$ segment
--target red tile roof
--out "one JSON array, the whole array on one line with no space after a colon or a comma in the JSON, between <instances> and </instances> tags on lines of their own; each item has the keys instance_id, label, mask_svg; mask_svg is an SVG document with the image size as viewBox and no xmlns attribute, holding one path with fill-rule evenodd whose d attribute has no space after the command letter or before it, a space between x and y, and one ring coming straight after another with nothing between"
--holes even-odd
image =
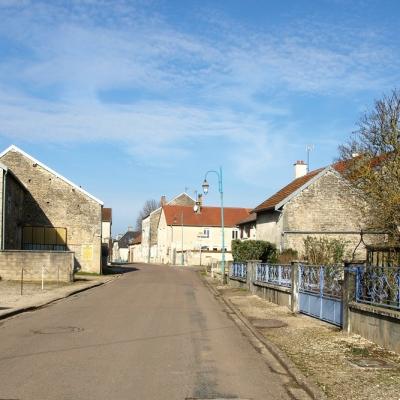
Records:
<instances>
[{"instance_id":1,"label":"red tile roof","mask_svg":"<svg viewBox=\"0 0 400 400\"><path fill-rule=\"evenodd\" d=\"M102 221L107 222L111 222L112 220L112 208L102 208Z\"/></svg>"},{"instance_id":2,"label":"red tile roof","mask_svg":"<svg viewBox=\"0 0 400 400\"><path fill-rule=\"evenodd\" d=\"M202 207L200 213L196 213L193 211L193 207L185 206L179 206L165 205L163 209L166 219L167 225L181 225L183 220L183 226L217 227L221 226L221 211L220 207ZM224 207L224 226L229 227L235 227L240 220L242 220L249 215L250 210L245 208L238 208Z\"/></svg>"},{"instance_id":3,"label":"red tile roof","mask_svg":"<svg viewBox=\"0 0 400 400\"><path fill-rule=\"evenodd\" d=\"M244 225L249 223L256 222L257 216L255 212L251 212L247 217L237 223L237 225Z\"/></svg>"}]
</instances>

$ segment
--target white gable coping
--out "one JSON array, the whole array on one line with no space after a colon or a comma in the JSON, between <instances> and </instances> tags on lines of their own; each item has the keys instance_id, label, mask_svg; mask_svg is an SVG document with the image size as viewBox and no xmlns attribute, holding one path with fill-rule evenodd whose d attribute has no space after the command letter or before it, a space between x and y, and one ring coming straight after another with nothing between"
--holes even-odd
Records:
<instances>
[{"instance_id":1,"label":"white gable coping","mask_svg":"<svg viewBox=\"0 0 400 400\"><path fill-rule=\"evenodd\" d=\"M331 166L328 166L321 171L316 175L295 191L289 195L274 207L274 210L278 210L282 207L288 202L299 194L308 187L319 179L329 171L334 172L338 174Z\"/></svg>"},{"instance_id":2,"label":"white gable coping","mask_svg":"<svg viewBox=\"0 0 400 400\"><path fill-rule=\"evenodd\" d=\"M34 163L38 164L43 168L63 181L82 193L87 196L101 205L104 205L103 201L100 200L69 180L63 176L59 174L49 167L43 163L37 160L33 157L21 149L14 145L12 145L0 153L0 158L6 154L11 151L17 152L23 155L29 159Z\"/></svg>"},{"instance_id":3,"label":"white gable coping","mask_svg":"<svg viewBox=\"0 0 400 400\"><path fill-rule=\"evenodd\" d=\"M166 204L168 205L169 204L173 201L180 197L180 196L184 195L191 199L191 200L195 202L195 201L190 195L185 192L183 192L179 194L172 199L168 202Z\"/></svg>"}]
</instances>

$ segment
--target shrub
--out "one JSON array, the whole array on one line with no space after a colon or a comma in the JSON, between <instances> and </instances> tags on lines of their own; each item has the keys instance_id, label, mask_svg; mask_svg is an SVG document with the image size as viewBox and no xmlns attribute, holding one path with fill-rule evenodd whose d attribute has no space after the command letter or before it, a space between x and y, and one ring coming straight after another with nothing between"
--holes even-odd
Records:
<instances>
[{"instance_id":1,"label":"shrub","mask_svg":"<svg viewBox=\"0 0 400 400\"><path fill-rule=\"evenodd\" d=\"M311 264L333 265L342 263L345 253L345 249L348 242L343 239L329 239L326 237L316 237L308 236L304 240L305 259Z\"/></svg>"},{"instance_id":2,"label":"shrub","mask_svg":"<svg viewBox=\"0 0 400 400\"><path fill-rule=\"evenodd\" d=\"M234 261L241 262L252 260L260 260L263 262L276 262L278 253L275 245L269 242L260 240L246 240L248 241L232 240L232 254Z\"/></svg>"},{"instance_id":3,"label":"shrub","mask_svg":"<svg viewBox=\"0 0 400 400\"><path fill-rule=\"evenodd\" d=\"M298 253L296 250L289 248L280 252L278 256L278 263L283 264L289 264L293 261L298 260Z\"/></svg>"}]
</instances>

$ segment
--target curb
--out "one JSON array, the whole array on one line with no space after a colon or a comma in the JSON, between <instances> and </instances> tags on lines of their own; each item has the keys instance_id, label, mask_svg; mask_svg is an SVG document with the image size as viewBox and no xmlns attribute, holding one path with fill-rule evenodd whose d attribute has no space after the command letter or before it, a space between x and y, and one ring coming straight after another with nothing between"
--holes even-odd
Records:
<instances>
[{"instance_id":1,"label":"curb","mask_svg":"<svg viewBox=\"0 0 400 400\"><path fill-rule=\"evenodd\" d=\"M6 311L0 315L0 320L6 319L19 314L36 310L44 307L55 302L69 297L96 287L109 283L114 280L120 277L120 275L114 275L116 276L104 281L100 282L96 282L93 284L85 287L81 287L67 293L45 301L42 303L38 303L35 305L31 305L24 307L16 308L9 311Z\"/></svg>"},{"instance_id":2,"label":"curb","mask_svg":"<svg viewBox=\"0 0 400 400\"><path fill-rule=\"evenodd\" d=\"M277 360L281 365L303 390L315 400L326 400L327 398L324 392L315 384L303 375L283 351L282 351L274 344L268 340L262 335L230 300L225 298L222 294L209 283L205 277L199 274L200 278L214 295L218 299L230 310L235 314L251 333L251 334L257 338Z\"/></svg>"}]
</instances>

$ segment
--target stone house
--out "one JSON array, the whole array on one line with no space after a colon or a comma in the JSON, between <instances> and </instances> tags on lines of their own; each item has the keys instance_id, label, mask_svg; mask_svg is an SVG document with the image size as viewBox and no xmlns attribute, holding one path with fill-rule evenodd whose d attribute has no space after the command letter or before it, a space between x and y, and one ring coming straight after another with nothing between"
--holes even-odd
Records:
<instances>
[{"instance_id":1,"label":"stone house","mask_svg":"<svg viewBox=\"0 0 400 400\"><path fill-rule=\"evenodd\" d=\"M308 236L344 239L347 243L347 255L351 255L357 249L358 257L365 257L365 248L359 246L361 237L360 232L365 229L360 207L356 206L362 202L357 193L342 174L346 165L342 162L336 163L330 166L307 172L307 165L299 160L295 165L295 179L256 207L253 211L256 215L256 238L274 243L278 249L283 250L290 248L298 251L300 255L304 252L304 239ZM373 241L378 233L370 232L364 239Z\"/></svg>"},{"instance_id":2,"label":"stone house","mask_svg":"<svg viewBox=\"0 0 400 400\"><path fill-rule=\"evenodd\" d=\"M112 261L112 249L113 245L112 236L112 208L103 208L102 211L102 251L104 260L102 265L106 265L106 263Z\"/></svg>"},{"instance_id":3,"label":"stone house","mask_svg":"<svg viewBox=\"0 0 400 400\"><path fill-rule=\"evenodd\" d=\"M13 237L18 237L14 244L7 245L24 250L69 251L74 253L74 268L83 271L101 273L101 268L102 202L92 195L14 145L8 148L0 154L0 161L14 177L18 179L25 192L22 209L19 210L18 223L12 228L6 224L6 231L4 237L5 243Z\"/></svg>"},{"instance_id":4,"label":"stone house","mask_svg":"<svg viewBox=\"0 0 400 400\"><path fill-rule=\"evenodd\" d=\"M166 264L182 264L182 257L184 265L200 265L209 264L213 261L219 261L221 258L221 237L222 233L221 224L221 212L220 207L206 207L200 206L196 213L191 206L165 205L162 209L158 227L158 262ZM224 226L226 261L232 260L231 249L231 241L238 238L238 232L237 223L249 215L249 210L245 208L240 208L226 207L224 210Z\"/></svg>"},{"instance_id":5,"label":"stone house","mask_svg":"<svg viewBox=\"0 0 400 400\"><path fill-rule=\"evenodd\" d=\"M132 263L135 262L143 262L141 249L142 235L138 234L131 242L129 245L129 249L128 262Z\"/></svg>"},{"instance_id":6,"label":"stone house","mask_svg":"<svg viewBox=\"0 0 400 400\"><path fill-rule=\"evenodd\" d=\"M10 249L22 249L22 227L24 215L24 202L26 193L26 189L16 176L2 163L0 163L0 184L1 188L0 193L0 213L1 217L0 238L1 250Z\"/></svg>"},{"instance_id":7,"label":"stone house","mask_svg":"<svg viewBox=\"0 0 400 400\"><path fill-rule=\"evenodd\" d=\"M114 241L113 246L113 259L112 257L113 262L118 262L125 263L129 261L129 246L132 241L141 233L136 231L129 227L127 232L120 237L119 239Z\"/></svg>"},{"instance_id":8,"label":"stone house","mask_svg":"<svg viewBox=\"0 0 400 400\"><path fill-rule=\"evenodd\" d=\"M238 222L237 226L239 231L238 238L240 240L255 240L256 238L256 228L257 214L253 212L252 212L244 219Z\"/></svg>"},{"instance_id":9,"label":"stone house","mask_svg":"<svg viewBox=\"0 0 400 400\"><path fill-rule=\"evenodd\" d=\"M147 263L158 262L159 258L158 251L158 227L163 205L177 205L194 207L196 201L186 193L181 193L173 198L173 199L167 202L166 197L162 195L160 202L160 207L155 210L142 220L142 241L141 245L142 257L142 261Z\"/></svg>"}]
</instances>

